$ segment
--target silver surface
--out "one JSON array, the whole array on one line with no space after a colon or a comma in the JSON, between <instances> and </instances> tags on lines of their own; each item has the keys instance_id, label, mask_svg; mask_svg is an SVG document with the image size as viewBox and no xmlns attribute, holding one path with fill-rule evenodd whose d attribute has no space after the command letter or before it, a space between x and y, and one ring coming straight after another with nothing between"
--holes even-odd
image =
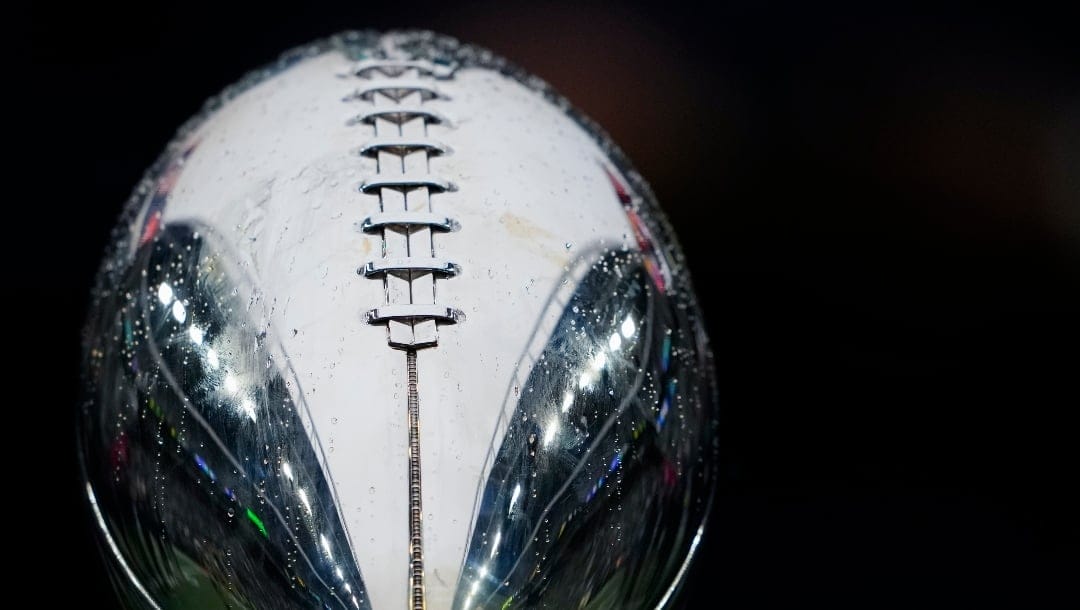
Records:
<instances>
[{"instance_id":1,"label":"silver surface","mask_svg":"<svg viewBox=\"0 0 1080 610\"><path fill-rule=\"evenodd\" d=\"M459 225L449 217L421 212L381 212L367 217L362 223L361 227L364 231L369 232L389 225L412 226L426 226L444 231L452 231Z\"/></svg>"},{"instance_id":2,"label":"silver surface","mask_svg":"<svg viewBox=\"0 0 1080 610\"><path fill-rule=\"evenodd\" d=\"M263 608L315 607L368 608L362 579L338 513L334 491L323 467L322 449L304 432L311 427L305 405L292 399L289 388L300 386L294 372L282 364L284 355L274 338L259 328L239 293L250 288L241 272L230 265L236 258L209 239L205 228L173 224L139 250L126 269L115 275L90 324L90 346L87 362L91 401L84 408L80 439L88 493L111 554L123 569L120 588L130 606L177 607L249 606Z\"/></svg>"},{"instance_id":3,"label":"silver surface","mask_svg":"<svg viewBox=\"0 0 1080 610\"><path fill-rule=\"evenodd\" d=\"M393 347L407 349L436 346L438 342L437 324L448 320L435 309L439 280L452 278L461 271L455 262L437 258L433 229L451 226L448 218L445 224L432 223L435 210L445 202L441 194L457 189L450 182L431 174L431 157L447 154L447 148L432 144L428 133L432 124L449 125L448 121L432 109L449 99L431 88L433 76L413 63L404 64L396 51L388 50L382 60L364 64L368 68L352 71L360 79L377 71L388 76L387 80L366 82L358 92L359 99L368 101L371 109L346 123L351 125L358 121L372 126L377 139L367 144L360 152L375 159L378 175L361 181L358 190L378 196L379 214L385 220L394 219L398 222L372 223L370 215L360 226L365 231L379 230L382 238L381 259L367 262L361 271L368 278L381 278L384 283L387 308L396 308L398 315L387 315L392 309L370 310L366 319L372 324L386 324L388 343ZM414 479L410 468L410 493L419 496L419 478ZM419 453L410 440L410 460L419 460ZM451 78L454 70L449 69L442 77ZM405 307L409 315L399 315ZM429 308L433 315L423 315Z\"/></svg>"},{"instance_id":4,"label":"silver surface","mask_svg":"<svg viewBox=\"0 0 1080 610\"><path fill-rule=\"evenodd\" d=\"M185 128L142 182L122 216L99 278L84 340L85 393L78 433L89 508L121 599L130 607L173 608L657 608L671 604L702 536L715 478L716 389L707 338L678 247L647 186L613 145L542 82L485 51L427 33L348 33L292 52L228 90Z\"/></svg>"},{"instance_id":5,"label":"silver surface","mask_svg":"<svg viewBox=\"0 0 1080 610\"><path fill-rule=\"evenodd\" d=\"M377 276L396 271L422 271L438 273L448 276L457 275L460 271L457 265L451 262L432 257L411 257L402 259L385 258L366 263L360 272L367 277Z\"/></svg>"}]
</instances>

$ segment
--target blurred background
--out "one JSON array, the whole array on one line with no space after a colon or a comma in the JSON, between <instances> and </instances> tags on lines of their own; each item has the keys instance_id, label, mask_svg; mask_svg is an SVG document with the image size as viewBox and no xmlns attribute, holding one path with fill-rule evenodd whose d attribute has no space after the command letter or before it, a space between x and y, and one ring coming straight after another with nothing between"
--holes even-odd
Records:
<instances>
[{"instance_id":1,"label":"blurred background","mask_svg":"<svg viewBox=\"0 0 1080 610\"><path fill-rule=\"evenodd\" d=\"M57 411L27 410L55 427L38 496L71 510L62 527L31 520L29 530L46 532L23 550L60 560L71 585L46 588L47 598L78 604L110 595L82 508L68 414L78 395L79 330L106 236L132 188L178 127L224 86L290 47L348 28L426 27L490 48L543 78L609 131L652 185L682 240L714 343L722 398L722 481L710 529L685 591L688 608L947 606L1079 607L1080 541L1075 412L1080 405L1080 50L1073 18L1025 4L1010 11L958 6L920 10L874 5L860 8L737 2L702 11L669 3L608 5L594 2L456 3L384 1L289 7L165 3L131 8L37 6L31 20L33 164L48 172L35 196L8 204L28 206L49 239L21 267L42 303L61 306L30 359L55 362L50 401Z\"/></svg>"}]
</instances>

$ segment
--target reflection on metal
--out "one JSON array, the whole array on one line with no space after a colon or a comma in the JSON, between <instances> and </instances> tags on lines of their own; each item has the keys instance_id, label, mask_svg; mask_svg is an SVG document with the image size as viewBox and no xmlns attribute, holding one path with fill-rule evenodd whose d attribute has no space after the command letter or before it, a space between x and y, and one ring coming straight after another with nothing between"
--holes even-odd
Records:
<instances>
[{"instance_id":1,"label":"reflection on metal","mask_svg":"<svg viewBox=\"0 0 1080 610\"><path fill-rule=\"evenodd\" d=\"M366 232L371 232L386 226L396 226L407 227L426 226L444 231L450 231L457 228L457 224L449 217L429 213L417 212L396 212L386 213L380 212L370 216L363 221L361 227Z\"/></svg>"},{"instance_id":2,"label":"reflection on metal","mask_svg":"<svg viewBox=\"0 0 1080 610\"><path fill-rule=\"evenodd\" d=\"M657 608L666 608L673 598L677 593L696 554L704 532L704 524L698 526L697 530L684 559L676 575L660 600L656 605Z\"/></svg>"},{"instance_id":3,"label":"reflection on metal","mask_svg":"<svg viewBox=\"0 0 1080 610\"><path fill-rule=\"evenodd\" d=\"M711 436L712 383L705 371L706 353L691 319L652 281L642 254L630 251L599 253L591 250L584 259L592 264L567 300L553 297L549 305L559 317L538 354L522 360L523 393L507 405L506 429L483 488L454 606L464 608L540 607L642 608L650 599L662 606L671 599L696 548L711 495L712 465L705 459Z\"/></svg>"},{"instance_id":4,"label":"reflection on metal","mask_svg":"<svg viewBox=\"0 0 1080 610\"><path fill-rule=\"evenodd\" d=\"M464 313L451 308L435 305L409 304L401 304L397 305L390 305L374 308L368 312L368 322L373 323L386 322L391 320L412 321L423 319L432 319L447 323L455 323L465 319Z\"/></svg>"},{"instance_id":5,"label":"reflection on metal","mask_svg":"<svg viewBox=\"0 0 1080 610\"><path fill-rule=\"evenodd\" d=\"M397 259L384 258L366 263L362 269L362 274L367 277L379 276L391 272L414 271L433 272L449 276L457 275L461 271L455 263L432 257L412 257Z\"/></svg>"},{"instance_id":6,"label":"reflection on metal","mask_svg":"<svg viewBox=\"0 0 1080 610\"><path fill-rule=\"evenodd\" d=\"M377 158L379 151L385 151L398 156L402 156L418 150L426 151L431 156L446 154L450 151L446 145L428 140L417 138L404 139L388 137L382 140L369 143L359 149L360 155Z\"/></svg>"},{"instance_id":7,"label":"reflection on metal","mask_svg":"<svg viewBox=\"0 0 1080 610\"><path fill-rule=\"evenodd\" d=\"M348 33L298 50L229 90L181 135L133 196L101 273L84 341L86 398L80 410L78 438L89 506L124 604L146 608L309 608L447 610L531 608L644 609L670 606L699 546L716 476L716 399L710 351L681 253L645 184L610 142L543 83L488 52L428 33ZM465 311L476 321L448 330L440 344L439 327L464 321Z\"/></svg>"},{"instance_id":8,"label":"reflection on metal","mask_svg":"<svg viewBox=\"0 0 1080 610\"><path fill-rule=\"evenodd\" d=\"M122 572L124 577L123 584L136 590L148 606L155 610L160 610L160 607L142 584L127 562L112 536L99 507L91 484L87 482L86 487L88 498L96 524L111 553L111 559L116 560L116 565Z\"/></svg>"},{"instance_id":9,"label":"reflection on metal","mask_svg":"<svg viewBox=\"0 0 1080 610\"><path fill-rule=\"evenodd\" d=\"M428 82L420 80L385 79L383 80L373 80L365 84L354 93L346 97L347 100L362 100L369 101L377 94L385 95L398 101L412 94L419 94L422 100L426 101L431 99L447 97Z\"/></svg>"},{"instance_id":10,"label":"reflection on metal","mask_svg":"<svg viewBox=\"0 0 1080 610\"><path fill-rule=\"evenodd\" d=\"M212 244L210 229L172 224L136 252L133 263L109 292L100 296L99 316L91 321L88 379L92 398L81 418L82 463L99 527L114 556L118 580L140 595L127 598L135 606L235 606L269 608L367 608L365 589L338 511L332 488L323 471L321 450L308 440L306 407L292 398L288 388L298 384L271 332L249 318L238 294L251 289L231 263L236 257ZM179 303L186 315L175 315Z\"/></svg>"},{"instance_id":11,"label":"reflection on metal","mask_svg":"<svg viewBox=\"0 0 1080 610\"><path fill-rule=\"evenodd\" d=\"M402 174L395 176L377 176L366 179L360 185L360 190L365 193L376 192L380 189L388 188L398 190L408 190L426 188L436 193L440 192L456 190L453 184L444 179L428 175L410 175Z\"/></svg>"}]
</instances>

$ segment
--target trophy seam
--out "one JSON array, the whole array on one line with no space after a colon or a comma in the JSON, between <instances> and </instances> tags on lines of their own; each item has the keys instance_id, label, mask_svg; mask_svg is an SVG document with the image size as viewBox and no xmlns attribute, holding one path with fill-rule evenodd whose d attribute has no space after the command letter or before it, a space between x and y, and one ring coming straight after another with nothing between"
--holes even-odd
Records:
<instances>
[{"instance_id":1,"label":"trophy seam","mask_svg":"<svg viewBox=\"0 0 1080 610\"><path fill-rule=\"evenodd\" d=\"M376 173L359 182L358 191L378 197L379 209L361 222L362 231L381 237L381 258L367 261L358 268L358 275L383 282L384 303L368 310L365 316L367 323L386 326L389 346L400 349L413 350L438 345L438 326L464 321L461 310L437 303L438 283L457 276L462 268L452 260L436 256L435 234L459 230L461 225L451 216L435 212L436 203L445 201L440 194L457 190L456 184L429 171L432 157L453 153L447 146L429 139L428 126L434 124L452 126L452 121L432 106L449 99L438 83L452 78L457 66L437 64L429 61L393 58L394 49L381 52L388 57L359 60L347 70L346 76L360 79L360 86L342 98L343 103L364 103L363 110L346 121L347 126L370 126L375 136L358 150L360 155L376 159Z\"/></svg>"}]
</instances>

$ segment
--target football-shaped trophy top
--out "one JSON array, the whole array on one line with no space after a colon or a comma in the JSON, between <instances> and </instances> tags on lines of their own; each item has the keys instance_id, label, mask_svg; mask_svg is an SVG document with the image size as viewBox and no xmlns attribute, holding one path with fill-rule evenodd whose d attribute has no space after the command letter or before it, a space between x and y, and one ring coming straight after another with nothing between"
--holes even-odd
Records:
<instances>
[{"instance_id":1,"label":"football-shaped trophy top","mask_svg":"<svg viewBox=\"0 0 1080 610\"><path fill-rule=\"evenodd\" d=\"M127 606L375 609L652 608L669 605L699 542L714 484L716 401L711 355L681 252L646 183L601 131L543 83L490 52L427 32L350 32L294 50L227 89L184 127L143 179L122 214L99 275L84 339L85 399L80 407L78 436L88 502L119 595Z\"/></svg>"}]
</instances>

